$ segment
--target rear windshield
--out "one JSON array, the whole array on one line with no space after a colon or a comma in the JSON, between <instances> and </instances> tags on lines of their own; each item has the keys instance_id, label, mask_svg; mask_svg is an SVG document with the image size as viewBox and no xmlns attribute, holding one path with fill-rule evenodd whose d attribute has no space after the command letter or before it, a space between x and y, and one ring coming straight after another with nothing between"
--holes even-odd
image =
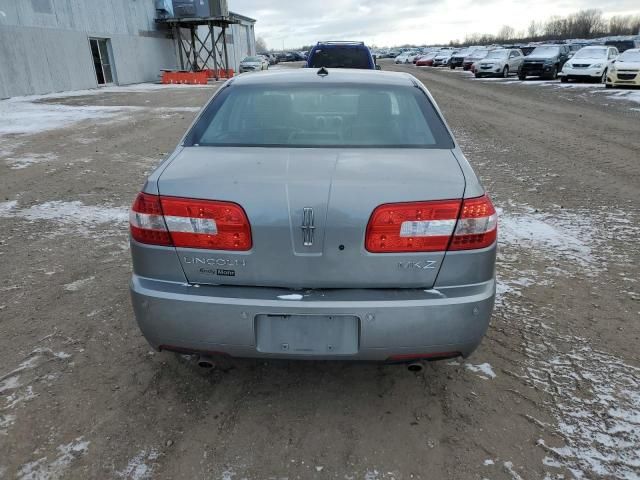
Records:
<instances>
[{"instance_id":1,"label":"rear windshield","mask_svg":"<svg viewBox=\"0 0 640 480\"><path fill-rule=\"evenodd\" d=\"M251 57L246 57L241 61L246 62L261 62L261 58L254 56L249 56Z\"/></svg>"},{"instance_id":2,"label":"rear windshield","mask_svg":"<svg viewBox=\"0 0 640 480\"><path fill-rule=\"evenodd\" d=\"M321 67L334 68L349 68L366 69L371 68L368 51L363 48L330 47L325 49L321 48L316 49L312 55L311 62L309 66L317 68Z\"/></svg>"},{"instance_id":3,"label":"rear windshield","mask_svg":"<svg viewBox=\"0 0 640 480\"><path fill-rule=\"evenodd\" d=\"M186 138L185 145L218 146L342 147L453 148L453 142L438 113L422 90L408 86L317 85L288 84L284 86L262 85L242 85L227 87L211 101Z\"/></svg>"}]
</instances>

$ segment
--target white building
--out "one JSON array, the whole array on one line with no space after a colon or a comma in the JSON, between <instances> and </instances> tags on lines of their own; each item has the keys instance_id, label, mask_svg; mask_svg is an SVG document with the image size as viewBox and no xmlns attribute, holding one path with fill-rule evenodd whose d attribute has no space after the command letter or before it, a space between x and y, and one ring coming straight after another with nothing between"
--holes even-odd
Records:
<instances>
[{"instance_id":1,"label":"white building","mask_svg":"<svg viewBox=\"0 0 640 480\"><path fill-rule=\"evenodd\" d=\"M0 98L24 95L92 88L109 84L128 84L158 80L161 69L175 69L179 65L172 33L156 23L155 0L0 0ZM231 13L230 18L238 23L232 25L227 36L230 67L237 71L240 59L255 52L254 19Z\"/></svg>"}]
</instances>

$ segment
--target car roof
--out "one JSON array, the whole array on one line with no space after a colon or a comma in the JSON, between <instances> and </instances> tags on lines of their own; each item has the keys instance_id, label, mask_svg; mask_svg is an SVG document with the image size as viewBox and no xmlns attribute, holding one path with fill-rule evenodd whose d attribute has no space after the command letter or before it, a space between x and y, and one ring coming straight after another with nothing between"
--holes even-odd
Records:
<instances>
[{"instance_id":1,"label":"car roof","mask_svg":"<svg viewBox=\"0 0 640 480\"><path fill-rule=\"evenodd\" d=\"M240 75L230 80L231 85L281 85L298 83L329 83L334 84L351 83L375 85L415 86L417 82L412 75L402 72L396 72L361 69L326 68L328 74L323 76L318 75L319 68L302 68L298 69L291 69L271 70L250 75Z\"/></svg>"}]
</instances>

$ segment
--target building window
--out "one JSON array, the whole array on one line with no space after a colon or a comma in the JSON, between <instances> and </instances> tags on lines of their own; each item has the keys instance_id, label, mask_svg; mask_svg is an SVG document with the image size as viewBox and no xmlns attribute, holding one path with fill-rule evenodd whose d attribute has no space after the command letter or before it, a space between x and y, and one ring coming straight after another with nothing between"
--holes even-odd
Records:
<instances>
[{"instance_id":1,"label":"building window","mask_svg":"<svg viewBox=\"0 0 640 480\"><path fill-rule=\"evenodd\" d=\"M109 49L109 39L102 39L90 38L90 47L98 85L106 85L114 83L112 64Z\"/></svg>"}]
</instances>

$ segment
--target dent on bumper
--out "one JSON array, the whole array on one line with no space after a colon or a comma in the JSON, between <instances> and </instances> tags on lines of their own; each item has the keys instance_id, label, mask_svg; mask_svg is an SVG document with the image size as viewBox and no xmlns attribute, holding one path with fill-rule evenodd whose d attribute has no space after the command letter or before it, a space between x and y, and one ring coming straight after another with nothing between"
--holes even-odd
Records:
<instances>
[{"instance_id":1,"label":"dent on bumper","mask_svg":"<svg viewBox=\"0 0 640 480\"><path fill-rule=\"evenodd\" d=\"M466 357L478 346L488 327L495 299L495 279L479 284L430 290L409 289L401 290L320 290L293 292L283 289L260 287L197 286L148 279L133 275L130 285L133 306L138 324L149 343L156 349L171 349L183 351L224 353L232 356L243 357L366 360L385 360L394 355L435 354L442 352L458 352ZM256 315L281 315L315 314L320 315L350 315L359 318L359 335L358 350L355 355L324 355L266 354L256 349Z\"/></svg>"}]
</instances>

